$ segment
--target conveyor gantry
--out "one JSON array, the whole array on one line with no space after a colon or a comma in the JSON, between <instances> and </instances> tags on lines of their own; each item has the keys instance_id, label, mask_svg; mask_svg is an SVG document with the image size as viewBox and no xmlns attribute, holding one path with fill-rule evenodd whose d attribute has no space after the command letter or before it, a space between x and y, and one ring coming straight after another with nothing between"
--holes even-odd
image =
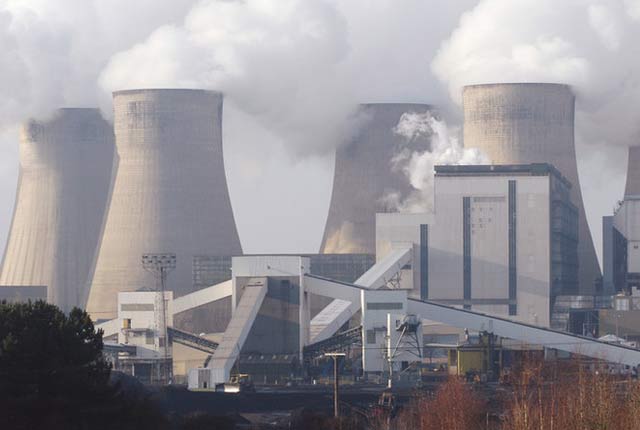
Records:
<instances>
[{"instance_id":1,"label":"conveyor gantry","mask_svg":"<svg viewBox=\"0 0 640 430\"><path fill-rule=\"evenodd\" d=\"M220 344L209 340L200 336L170 327L168 327L167 330L170 341L181 344L188 347L205 352L209 354L213 354Z\"/></svg>"},{"instance_id":2,"label":"conveyor gantry","mask_svg":"<svg viewBox=\"0 0 640 430\"><path fill-rule=\"evenodd\" d=\"M348 350L355 345L361 345L362 339L362 327L360 326L338 333L331 337L315 343L305 346L303 350L304 361L306 363L327 353L336 352L343 352Z\"/></svg>"}]
</instances>

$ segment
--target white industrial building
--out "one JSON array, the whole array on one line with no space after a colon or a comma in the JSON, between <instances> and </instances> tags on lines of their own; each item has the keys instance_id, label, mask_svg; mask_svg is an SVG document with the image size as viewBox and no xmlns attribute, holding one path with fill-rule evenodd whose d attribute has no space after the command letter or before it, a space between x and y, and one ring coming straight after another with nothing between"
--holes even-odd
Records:
<instances>
[{"instance_id":1,"label":"white industrial building","mask_svg":"<svg viewBox=\"0 0 640 430\"><path fill-rule=\"evenodd\" d=\"M627 176L624 197L619 203L612 216L603 217L603 258L604 262L603 285L604 290L610 293L621 293L632 294L633 288L640 289L640 146L629 146Z\"/></svg>"},{"instance_id":2,"label":"white industrial building","mask_svg":"<svg viewBox=\"0 0 640 430\"><path fill-rule=\"evenodd\" d=\"M551 325L551 309L554 297L568 288L565 284L577 283L577 211L569 199L570 184L550 164L532 164L526 165L476 166L437 166L435 180L435 214L377 214L377 258L379 262L395 248L411 248L415 258L412 265L401 270L397 286L412 290L411 296L471 310L505 316L521 321L547 327Z\"/></svg>"},{"instance_id":3,"label":"white industrial building","mask_svg":"<svg viewBox=\"0 0 640 430\"><path fill-rule=\"evenodd\" d=\"M553 166L545 164L503 166L436 166L435 191L435 224L429 230L427 299L482 312L505 316L541 326L550 326L552 301L555 296L573 289L577 281L578 212L569 197L571 185Z\"/></svg>"}]
</instances>

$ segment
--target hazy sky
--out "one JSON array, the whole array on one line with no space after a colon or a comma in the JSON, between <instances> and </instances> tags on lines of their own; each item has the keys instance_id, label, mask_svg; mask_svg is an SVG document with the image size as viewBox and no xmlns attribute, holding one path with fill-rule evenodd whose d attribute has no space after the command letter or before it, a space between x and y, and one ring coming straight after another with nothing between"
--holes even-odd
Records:
<instances>
[{"instance_id":1,"label":"hazy sky","mask_svg":"<svg viewBox=\"0 0 640 430\"><path fill-rule=\"evenodd\" d=\"M564 82L573 86L577 94L577 148L584 199L595 242L600 253L600 216L609 214L622 193L626 166L626 145L637 143L637 104L640 99L640 54L636 46L640 36L640 1L633 0L271 0L220 1L166 0L0 0L0 244L4 244L10 223L18 171L17 124L29 116L40 117L61 106L100 106L107 118L111 116L110 91L136 87L186 87L219 89L227 94L224 116L224 149L231 199L245 252L315 252L319 247L331 192L333 151L353 131L352 113L357 102L422 102L439 105L455 133L460 120L459 91L463 84L514 81Z\"/></svg>"}]
</instances>

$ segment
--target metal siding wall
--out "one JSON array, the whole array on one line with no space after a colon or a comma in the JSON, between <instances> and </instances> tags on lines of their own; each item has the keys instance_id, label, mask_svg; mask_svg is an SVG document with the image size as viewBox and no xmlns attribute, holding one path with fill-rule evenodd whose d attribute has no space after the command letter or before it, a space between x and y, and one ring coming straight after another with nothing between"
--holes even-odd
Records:
<instances>
[{"instance_id":1,"label":"metal siding wall","mask_svg":"<svg viewBox=\"0 0 640 430\"><path fill-rule=\"evenodd\" d=\"M420 296L422 300L428 300L428 292L429 282L428 275L429 270L428 261L429 237L428 224L421 224L420 227Z\"/></svg>"},{"instance_id":2,"label":"metal siding wall","mask_svg":"<svg viewBox=\"0 0 640 430\"><path fill-rule=\"evenodd\" d=\"M508 203L509 241L508 245L509 253L509 315L517 315L517 304L512 304L512 302L517 300L517 250L516 246L517 240L517 232L516 227L517 223L516 202L516 180L509 180L508 188L509 198Z\"/></svg>"},{"instance_id":3,"label":"metal siding wall","mask_svg":"<svg viewBox=\"0 0 640 430\"><path fill-rule=\"evenodd\" d=\"M471 224L470 197L463 197L463 300L466 302L471 300ZM463 309L471 309L471 304L465 304Z\"/></svg>"}]
</instances>

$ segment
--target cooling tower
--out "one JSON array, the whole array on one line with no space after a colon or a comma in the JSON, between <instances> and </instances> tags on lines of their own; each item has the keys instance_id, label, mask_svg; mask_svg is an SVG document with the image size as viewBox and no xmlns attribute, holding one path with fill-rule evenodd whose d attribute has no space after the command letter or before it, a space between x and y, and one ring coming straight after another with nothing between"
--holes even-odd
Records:
<instances>
[{"instance_id":1,"label":"cooling tower","mask_svg":"<svg viewBox=\"0 0 640 430\"><path fill-rule=\"evenodd\" d=\"M3 261L0 285L44 285L48 287L48 301L68 310L73 306L84 306L87 295L87 278L91 270L106 208L114 157L113 134L111 125L103 119L98 109L76 109L57 110L51 119L43 122L32 120L23 125L20 142L20 171L13 219Z\"/></svg>"},{"instance_id":2,"label":"cooling tower","mask_svg":"<svg viewBox=\"0 0 640 430\"><path fill-rule=\"evenodd\" d=\"M321 253L362 253L375 254L375 212L397 211L397 207L391 200L404 200L413 190L405 173L394 167L393 159L406 149L411 151L418 150L423 151L429 148L429 138L423 134L409 141L393 131L404 113L426 113L432 110L432 106L420 104L388 103L390 104L366 104L360 106L363 122L356 136L348 143L338 148L336 152L333 191L321 248Z\"/></svg>"},{"instance_id":3,"label":"cooling tower","mask_svg":"<svg viewBox=\"0 0 640 430\"><path fill-rule=\"evenodd\" d=\"M625 197L640 197L640 146L630 146L628 154L628 165L625 190Z\"/></svg>"},{"instance_id":4,"label":"cooling tower","mask_svg":"<svg viewBox=\"0 0 640 430\"><path fill-rule=\"evenodd\" d=\"M119 160L106 222L93 276L87 309L96 319L115 317L117 292L156 287L155 275L145 271L140 263L143 253L176 253L178 267L168 275L167 288L179 296L193 291L193 263L195 256L241 255L241 247L231 207L224 170L221 127L222 121L223 96L219 93L200 90L150 89L114 92L114 126L117 152Z\"/></svg>"},{"instance_id":5,"label":"cooling tower","mask_svg":"<svg viewBox=\"0 0 640 430\"><path fill-rule=\"evenodd\" d=\"M558 84L534 83L517 83L513 84L495 84L466 86L463 91L464 129L464 146L468 148L479 148L496 164L512 164L544 162L554 164L572 184L571 194L572 202L579 208L579 247L578 251L579 275L579 292L566 291L561 294L593 294L595 281L601 274L585 213L578 174L574 140L574 106L575 98L569 86Z\"/></svg>"}]
</instances>

